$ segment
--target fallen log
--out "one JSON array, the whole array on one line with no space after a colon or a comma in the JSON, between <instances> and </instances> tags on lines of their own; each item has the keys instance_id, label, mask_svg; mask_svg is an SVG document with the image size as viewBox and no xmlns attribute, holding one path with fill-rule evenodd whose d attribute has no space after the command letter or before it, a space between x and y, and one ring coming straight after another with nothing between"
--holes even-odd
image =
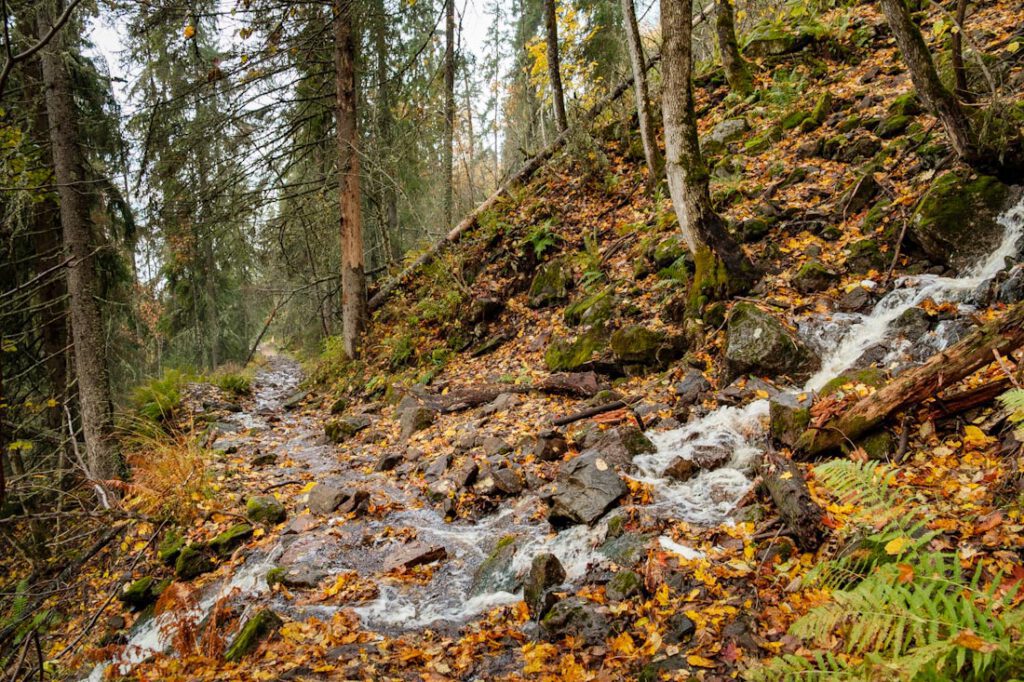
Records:
<instances>
[{"instance_id":1,"label":"fallen log","mask_svg":"<svg viewBox=\"0 0 1024 682\"><path fill-rule=\"evenodd\" d=\"M768 451L757 468L764 487L768 492L788 532L801 551L814 551L820 544L823 526L822 522L823 514L822 510L812 499L804 476L798 465L792 461L784 458L775 451Z\"/></svg>"},{"instance_id":2,"label":"fallen log","mask_svg":"<svg viewBox=\"0 0 1024 682\"><path fill-rule=\"evenodd\" d=\"M557 426L561 426L609 412L630 407L627 403L621 400L617 400L605 404L585 409L571 414L556 418L552 420L552 425Z\"/></svg>"},{"instance_id":3,"label":"fallen log","mask_svg":"<svg viewBox=\"0 0 1024 682\"><path fill-rule=\"evenodd\" d=\"M960 414L975 407L986 404L1013 387L1012 381L1007 377L1003 377L996 380L968 389L955 392L935 399L935 404L928 414L930 420L946 418Z\"/></svg>"},{"instance_id":4,"label":"fallen log","mask_svg":"<svg viewBox=\"0 0 1024 682\"><path fill-rule=\"evenodd\" d=\"M504 393L526 394L535 391L548 394L588 398L592 397L608 386L600 381L595 372L572 372L552 374L536 383L528 385L491 385L456 388L440 398L439 412L447 414L474 408L492 402Z\"/></svg>"},{"instance_id":5,"label":"fallen log","mask_svg":"<svg viewBox=\"0 0 1024 682\"><path fill-rule=\"evenodd\" d=\"M822 426L808 428L800 438L795 449L795 456L800 459L809 459L832 450L872 430L894 413L933 397L941 390L958 382L993 361L993 349L1002 355L1008 354L1024 344L1024 303L1015 306L999 319L988 323L973 332L960 342L930 358L925 364L908 371L876 392L862 399Z\"/></svg>"}]
</instances>

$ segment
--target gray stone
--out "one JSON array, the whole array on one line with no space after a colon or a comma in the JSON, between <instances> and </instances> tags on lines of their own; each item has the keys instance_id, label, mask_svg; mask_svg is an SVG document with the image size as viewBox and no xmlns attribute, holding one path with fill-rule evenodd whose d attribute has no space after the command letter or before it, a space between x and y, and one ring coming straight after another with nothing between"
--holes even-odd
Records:
<instances>
[{"instance_id":1,"label":"gray stone","mask_svg":"<svg viewBox=\"0 0 1024 682\"><path fill-rule=\"evenodd\" d=\"M608 623L606 618L598 609L597 605L578 597L569 597L554 604L540 620L541 629L549 640L558 640L568 635L591 645L603 644L608 633Z\"/></svg>"},{"instance_id":2,"label":"gray stone","mask_svg":"<svg viewBox=\"0 0 1024 682\"><path fill-rule=\"evenodd\" d=\"M522 477L516 469L508 468L502 468L495 471L491 474L495 487L498 491L507 495L516 495L522 492L524 486Z\"/></svg>"},{"instance_id":3,"label":"gray stone","mask_svg":"<svg viewBox=\"0 0 1024 682\"><path fill-rule=\"evenodd\" d=\"M437 417L436 411L424 406L417 404L416 406L402 411L400 415L401 438L405 440L409 439L412 435L427 428L433 424Z\"/></svg>"},{"instance_id":4,"label":"gray stone","mask_svg":"<svg viewBox=\"0 0 1024 682\"><path fill-rule=\"evenodd\" d=\"M451 461L451 456L447 454L442 454L434 459L425 472L425 478L432 481L441 478L447 470Z\"/></svg>"},{"instance_id":5,"label":"gray stone","mask_svg":"<svg viewBox=\"0 0 1024 682\"><path fill-rule=\"evenodd\" d=\"M385 452L379 458L375 466L375 471L383 472L393 470L404 461L404 457L402 453L394 452Z\"/></svg>"},{"instance_id":6,"label":"gray stone","mask_svg":"<svg viewBox=\"0 0 1024 682\"><path fill-rule=\"evenodd\" d=\"M333 512L351 495L347 491L328 483L318 483L308 493L307 505L310 511L316 514L325 515Z\"/></svg>"},{"instance_id":7,"label":"gray stone","mask_svg":"<svg viewBox=\"0 0 1024 682\"><path fill-rule=\"evenodd\" d=\"M551 590L562 584L566 577L565 570L555 555L548 553L541 553L533 557L530 570L524 583L524 600L532 617L537 620L543 617L554 601L552 597Z\"/></svg>"},{"instance_id":8,"label":"gray stone","mask_svg":"<svg viewBox=\"0 0 1024 682\"><path fill-rule=\"evenodd\" d=\"M443 560L448 556L444 545L433 545L420 541L413 541L398 548L390 553L383 563L383 571L388 572L400 568L406 569Z\"/></svg>"},{"instance_id":9,"label":"gray stone","mask_svg":"<svg viewBox=\"0 0 1024 682\"><path fill-rule=\"evenodd\" d=\"M857 286L852 289L841 296L836 302L835 307L837 311L844 312L859 313L864 312L870 307L873 301L873 296L863 287Z\"/></svg>"},{"instance_id":10,"label":"gray stone","mask_svg":"<svg viewBox=\"0 0 1024 682\"><path fill-rule=\"evenodd\" d=\"M643 582L641 577L635 572L631 570L623 570L616 573L606 586L606 595L609 600L614 601L622 601L640 593L642 588Z\"/></svg>"},{"instance_id":11,"label":"gray stone","mask_svg":"<svg viewBox=\"0 0 1024 682\"><path fill-rule=\"evenodd\" d=\"M694 369L689 369L681 381L677 382L674 387L677 397L677 403L685 406L689 406L697 402L705 392L711 389L711 385L701 371Z\"/></svg>"},{"instance_id":12,"label":"gray stone","mask_svg":"<svg viewBox=\"0 0 1024 682\"><path fill-rule=\"evenodd\" d=\"M999 301L1008 305L1014 304L1024 300L1024 266L1018 265L1011 271L1007 280L1000 285L996 298Z\"/></svg>"},{"instance_id":13,"label":"gray stone","mask_svg":"<svg viewBox=\"0 0 1024 682\"><path fill-rule=\"evenodd\" d=\"M735 305L730 314L727 331L726 363L731 376L738 376L745 373L762 374L772 376L785 375L795 379L807 378L820 364L820 360L798 337L775 318L750 303L742 302Z\"/></svg>"},{"instance_id":14,"label":"gray stone","mask_svg":"<svg viewBox=\"0 0 1024 682\"><path fill-rule=\"evenodd\" d=\"M750 130L750 124L743 118L726 119L716 125L708 135L709 139L719 143L726 144L734 141L740 138L746 132Z\"/></svg>"},{"instance_id":15,"label":"gray stone","mask_svg":"<svg viewBox=\"0 0 1024 682\"><path fill-rule=\"evenodd\" d=\"M368 427L372 422L371 418L365 415L354 415L331 420L326 422L324 428L326 437L333 443L341 443Z\"/></svg>"},{"instance_id":16,"label":"gray stone","mask_svg":"<svg viewBox=\"0 0 1024 682\"><path fill-rule=\"evenodd\" d=\"M601 457L600 452L592 452L582 454L567 464L565 468L566 478L558 484L557 490L551 500L551 508L548 515L549 521L555 528L574 524L592 524L629 492L625 484L609 462Z\"/></svg>"},{"instance_id":17,"label":"gray stone","mask_svg":"<svg viewBox=\"0 0 1024 682\"><path fill-rule=\"evenodd\" d=\"M512 447L506 441L499 437L491 435L484 438L481 446L486 457L492 457L512 452Z\"/></svg>"},{"instance_id":18,"label":"gray stone","mask_svg":"<svg viewBox=\"0 0 1024 682\"><path fill-rule=\"evenodd\" d=\"M474 573L472 584L470 588L470 596L502 591L507 592L514 592L518 589L520 582L512 568L513 561L519 548L516 536L511 535L501 538L495 548Z\"/></svg>"},{"instance_id":19,"label":"gray stone","mask_svg":"<svg viewBox=\"0 0 1024 682\"><path fill-rule=\"evenodd\" d=\"M656 447L636 425L617 426L603 431L595 431L593 437L588 436L586 441L588 449L597 451L604 460L612 465L625 468L630 465L635 457L641 454L647 454L656 452Z\"/></svg>"}]
</instances>

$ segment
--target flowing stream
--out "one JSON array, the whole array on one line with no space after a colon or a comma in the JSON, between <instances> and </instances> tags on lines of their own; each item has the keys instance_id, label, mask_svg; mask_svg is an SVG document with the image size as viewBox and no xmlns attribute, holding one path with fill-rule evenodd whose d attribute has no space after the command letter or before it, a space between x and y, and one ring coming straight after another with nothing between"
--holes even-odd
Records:
<instances>
[{"instance_id":1,"label":"flowing stream","mask_svg":"<svg viewBox=\"0 0 1024 682\"><path fill-rule=\"evenodd\" d=\"M448 523L433 509L413 502L391 487L394 498L410 504L380 520L361 520L329 524L308 535L282 536L270 550L254 551L234 574L205 588L189 616L199 622L220 598L231 597L246 605L267 597L266 572L289 556L313 562L326 578L350 569L372 574L393 545L365 543L387 527L410 529L420 541L446 547L447 555L427 584L381 581L377 597L353 608L367 627L388 633L427 627L455 627L492 607L521 600L518 580L538 552L555 553L567 571L567 582L575 582L609 560L599 549L606 536L606 520L592 527L576 526L555 534L545 522L537 521L538 498L528 492L496 513L473 522ZM675 430L652 434L658 452L636 457L634 477L651 485L656 495L649 511L703 526L726 522L737 501L749 490L751 463L763 452L769 401L756 400L742 407L724 406ZM883 365L905 362L906 344L892 339L892 325L904 312L928 299L956 304L962 316L972 311L971 295L1019 254L1024 228L1024 198L999 218L1005 230L1000 245L987 257L957 278L926 275L903 278L865 314L836 313L813 317L800 326L807 343L824 350L820 370L798 390L812 392L857 363L870 348L883 346ZM318 476L340 475L330 447L319 442L320 426L308 418L282 413L282 401L297 388L301 376L297 363L279 357L256 376L256 408L232 416L233 422L257 435L268 430L267 415L280 414L282 427L290 429L291 458ZM104 669L113 663L121 669L169 646L166 615L136 625L122 657L95 667L88 679L101 681ZM713 446L732 453L726 466L701 473L685 483L666 478L664 469L678 457L692 458L696 452ZM515 536L516 551L494 586L474 592L474 575L501 538ZM274 607L294 618L323 617L349 605L300 605L271 596ZM932 354L952 341L946 322L915 344ZM658 539L662 548L690 559L700 553L663 537ZM363 474L348 472L349 480L360 480Z\"/></svg>"}]
</instances>

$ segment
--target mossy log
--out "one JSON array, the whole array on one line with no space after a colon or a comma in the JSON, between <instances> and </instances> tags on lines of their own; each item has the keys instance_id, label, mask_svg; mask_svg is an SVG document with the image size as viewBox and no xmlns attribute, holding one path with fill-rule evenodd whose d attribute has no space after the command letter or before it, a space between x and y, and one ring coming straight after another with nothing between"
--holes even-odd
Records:
<instances>
[{"instance_id":1,"label":"mossy log","mask_svg":"<svg viewBox=\"0 0 1024 682\"><path fill-rule=\"evenodd\" d=\"M941 389L953 385L994 360L993 350L1005 356L1024 344L1024 302L1010 309L1008 313L976 330L959 343L935 355L924 364L905 373L875 393L860 400L844 412L820 427L808 429L797 444L796 458L809 459L827 452L872 430L892 414L936 396Z\"/></svg>"},{"instance_id":2,"label":"mossy log","mask_svg":"<svg viewBox=\"0 0 1024 682\"><path fill-rule=\"evenodd\" d=\"M764 487L768 492L779 513L781 518L800 551L814 551L821 541L823 512L811 497L805 478L798 465L775 452L771 451L766 453L758 469Z\"/></svg>"}]
</instances>

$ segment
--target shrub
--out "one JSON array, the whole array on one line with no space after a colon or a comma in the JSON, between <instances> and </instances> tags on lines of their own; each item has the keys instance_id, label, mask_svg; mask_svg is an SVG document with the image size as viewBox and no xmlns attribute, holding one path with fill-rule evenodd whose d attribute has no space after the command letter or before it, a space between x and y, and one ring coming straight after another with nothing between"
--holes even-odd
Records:
<instances>
[{"instance_id":1,"label":"shrub","mask_svg":"<svg viewBox=\"0 0 1024 682\"><path fill-rule=\"evenodd\" d=\"M132 396L132 402L137 413L146 419L160 423L165 423L171 420L181 403L181 391L187 381L187 377L180 370L167 369L160 378L154 378L134 389Z\"/></svg>"},{"instance_id":2,"label":"shrub","mask_svg":"<svg viewBox=\"0 0 1024 682\"><path fill-rule=\"evenodd\" d=\"M131 473L130 483L125 484L126 494L125 505L144 513L163 518L172 518L180 524L186 524L195 518L199 503L209 496L204 449L198 436L190 426L186 429L146 433L144 429L138 429L126 439L126 457Z\"/></svg>"}]
</instances>

